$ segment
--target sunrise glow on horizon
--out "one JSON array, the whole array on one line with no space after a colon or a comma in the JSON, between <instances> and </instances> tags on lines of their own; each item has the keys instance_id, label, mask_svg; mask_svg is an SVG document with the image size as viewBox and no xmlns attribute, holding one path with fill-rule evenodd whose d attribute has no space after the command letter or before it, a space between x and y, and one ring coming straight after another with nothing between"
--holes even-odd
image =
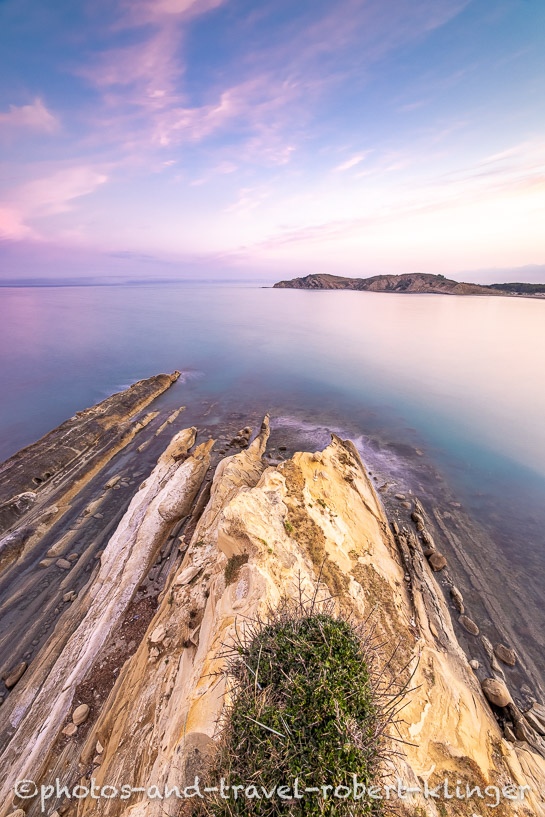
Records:
<instances>
[{"instance_id":1,"label":"sunrise glow on horizon","mask_svg":"<svg viewBox=\"0 0 545 817\"><path fill-rule=\"evenodd\" d=\"M525 280L545 280L545 117L543 104L545 5L537 0L300 0L151 0L42 4L34 0L6 0L0 4L1 73L0 104L1 187L0 192L0 278L106 275L157 279L177 275L234 275L286 277L315 271L359 276L420 271L453 275L472 270L476 280L520 279L526 266Z\"/></svg>"}]
</instances>

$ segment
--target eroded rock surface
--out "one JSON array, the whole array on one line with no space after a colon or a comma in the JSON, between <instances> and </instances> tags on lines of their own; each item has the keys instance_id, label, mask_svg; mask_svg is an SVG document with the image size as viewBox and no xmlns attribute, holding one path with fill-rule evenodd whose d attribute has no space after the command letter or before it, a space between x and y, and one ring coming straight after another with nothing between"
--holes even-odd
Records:
<instances>
[{"instance_id":1,"label":"eroded rock surface","mask_svg":"<svg viewBox=\"0 0 545 817\"><path fill-rule=\"evenodd\" d=\"M228 694L222 674L224 645L252 619L277 603L283 594L315 593L334 595L358 620L370 617L384 641L391 647L393 672L412 666L416 672L399 727L406 745L399 745L394 771L409 786L459 779L478 785L530 785L525 803L504 802L502 814L545 816L545 762L534 726L545 723L545 709L536 703L528 720L515 708L504 680L492 678L482 687L456 639L447 603L437 583L443 573L434 574L415 532L404 528L392 535L380 501L354 446L334 436L325 451L297 454L273 467L263 461L270 427L267 418L254 441L219 462L209 488L201 490L210 462L211 440L196 446L196 428L177 433L134 497L106 545L88 585L68 605L54 634L20 679L1 708L3 780L0 817L22 805L11 796L14 780L25 778L46 782L59 777L70 785L94 777L98 786L185 786L214 762L218 724ZM163 563L171 541L180 543L155 608L139 631L139 586L152 566ZM144 817L179 814L180 802L133 798L125 802L115 799L101 801L99 814ZM440 815L434 803L416 798L406 814ZM69 804L75 815L97 814L97 804L89 799ZM115 640L130 632L132 648L115 664ZM484 694L510 721L506 739ZM456 804L460 815L476 814L475 804ZM28 817L38 813L37 803L24 807ZM181 538L175 538L184 519L187 526ZM84 720L74 716L86 706ZM245 445L250 437L243 428Z\"/></svg>"}]
</instances>

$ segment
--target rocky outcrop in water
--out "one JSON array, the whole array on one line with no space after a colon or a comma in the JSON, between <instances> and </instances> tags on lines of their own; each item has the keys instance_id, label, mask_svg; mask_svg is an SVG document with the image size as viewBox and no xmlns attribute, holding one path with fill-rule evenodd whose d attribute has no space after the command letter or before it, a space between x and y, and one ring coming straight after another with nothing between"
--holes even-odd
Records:
<instances>
[{"instance_id":1,"label":"rocky outcrop in water","mask_svg":"<svg viewBox=\"0 0 545 817\"><path fill-rule=\"evenodd\" d=\"M152 413L143 416L141 411L173 384L179 378L179 371L169 375L162 374L137 382L125 391L117 393L98 404L77 414L33 444L23 449L0 465L0 537L0 571L20 556L44 535L46 528L63 514L73 498L105 464L157 415Z\"/></svg>"},{"instance_id":2,"label":"rocky outcrop in water","mask_svg":"<svg viewBox=\"0 0 545 817\"><path fill-rule=\"evenodd\" d=\"M69 566L28 567L64 577L54 602L59 610L55 628L29 659L16 655L5 670L19 675L0 709L0 760L3 771L1 817L22 806L29 817L39 813L39 803L13 798L14 781L25 778L46 783L58 777L70 787L95 780L97 786L185 786L214 762L220 717L226 701L225 677L221 675L223 646L239 628L287 595L318 592L334 596L357 620L369 619L391 651L393 672L412 666L415 674L399 728L403 740L392 772L410 786L460 779L482 786L487 784L531 786L524 803L503 802L503 814L545 815L545 766L539 730L545 727L545 711L539 703L526 716L515 706L504 679L490 677L482 686L458 643L446 601L437 583L444 571L435 574L423 551L427 519L419 503L414 507L420 532L397 527L392 535L380 501L354 446L335 437L325 451L298 453L271 467L265 459L269 426L267 418L253 442L246 427L233 438L232 454L217 461L210 473L214 440L199 442L196 428L178 430L143 482L135 481L132 499L99 551L71 554L72 539L52 545L50 559L63 558ZM117 798L101 801L99 814L137 817L179 814L180 801L134 797L125 802ZM50 800L50 812L84 815L97 813L96 801ZM92 501L88 514L77 518L108 530L108 506ZM116 497L116 488L133 481L121 474L102 482L101 497ZM407 813L441 814L434 803L416 798ZM475 814L475 804L457 803L458 814ZM78 566L86 562L90 567L74 591ZM12 629L12 657L24 640ZM136 473L139 453L135 451L130 473ZM453 602L463 607L461 594L452 593Z\"/></svg>"}]
</instances>

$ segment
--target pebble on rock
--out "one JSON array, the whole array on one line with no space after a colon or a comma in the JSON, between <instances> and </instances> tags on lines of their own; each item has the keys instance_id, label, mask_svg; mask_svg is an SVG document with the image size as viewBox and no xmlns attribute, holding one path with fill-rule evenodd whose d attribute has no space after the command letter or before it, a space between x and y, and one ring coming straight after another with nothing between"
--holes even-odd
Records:
<instances>
[{"instance_id":1,"label":"pebble on rock","mask_svg":"<svg viewBox=\"0 0 545 817\"><path fill-rule=\"evenodd\" d=\"M80 704L74 711L72 715L72 719L74 724L78 726L84 723L89 715L90 707L86 704Z\"/></svg>"},{"instance_id":2,"label":"pebble on rock","mask_svg":"<svg viewBox=\"0 0 545 817\"><path fill-rule=\"evenodd\" d=\"M499 707L504 707L513 702L508 689L504 682L498 679L492 678L485 678L481 684L482 690L489 702Z\"/></svg>"},{"instance_id":3,"label":"pebble on rock","mask_svg":"<svg viewBox=\"0 0 545 817\"><path fill-rule=\"evenodd\" d=\"M475 636L479 635L479 629L476 623L471 619L465 615L461 615L459 619L459 623L463 626L466 631Z\"/></svg>"},{"instance_id":4,"label":"pebble on rock","mask_svg":"<svg viewBox=\"0 0 545 817\"><path fill-rule=\"evenodd\" d=\"M505 664L511 666L515 666L517 660L516 653L510 648L502 644L499 644L494 647L494 653L497 658Z\"/></svg>"},{"instance_id":5,"label":"pebble on rock","mask_svg":"<svg viewBox=\"0 0 545 817\"><path fill-rule=\"evenodd\" d=\"M441 554L437 552L433 552L429 558L429 563L432 568L433 572L438 572L444 569L447 565L447 561L445 557Z\"/></svg>"},{"instance_id":6,"label":"pebble on rock","mask_svg":"<svg viewBox=\"0 0 545 817\"><path fill-rule=\"evenodd\" d=\"M453 585L450 589L450 593L455 607L458 612L462 615L464 614L464 607L463 598L462 594L458 588Z\"/></svg>"},{"instance_id":7,"label":"pebble on rock","mask_svg":"<svg viewBox=\"0 0 545 817\"><path fill-rule=\"evenodd\" d=\"M61 558L62 559L58 559L56 563L58 567L62 568L63 569L68 570L71 568L71 564L67 559Z\"/></svg>"},{"instance_id":8,"label":"pebble on rock","mask_svg":"<svg viewBox=\"0 0 545 817\"><path fill-rule=\"evenodd\" d=\"M10 689L15 686L25 672L27 668L27 664L24 660L11 669L4 677L4 681L7 688Z\"/></svg>"},{"instance_id":9,"label":"pebble on rock","mask_svg":"<svg viewBox=\"0 0 545 817\"><path fill-rule=\"evenodd\" d=\"M73 723L69 723L62 731L62 735L63 734L69 737L72 737L77 733L78 729L77 725Z\"/></svg>"}]
</instances>

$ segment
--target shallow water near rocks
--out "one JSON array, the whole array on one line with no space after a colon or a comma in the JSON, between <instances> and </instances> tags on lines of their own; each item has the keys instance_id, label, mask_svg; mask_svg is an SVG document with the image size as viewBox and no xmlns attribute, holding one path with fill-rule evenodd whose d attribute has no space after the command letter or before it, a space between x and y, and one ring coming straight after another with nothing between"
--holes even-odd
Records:
<instances>
[{"instance_id":1,"label":"shallow water near rocks","mask_svg":"<svg viewBox=\"0 0 545 817\"><path fill-rule=\"evenodd\" d=\"M535 625L526 633L525 642L543 673L545 618L545 377L542 359L545 346L545 302L530 299L276 290L242 284L185 284L108 287L2 288L0 296L0 460L30 443L74 413L141 378L163 371L182 370L183 378L158 401L163 408L187 405L184 421L220 426L227 417L240 417L240 424L269 410L273 418L272 446L290 437L311 450L326 445L331 429L355 440L379 487L388 481L392 491L408 490L466 510L486 541L489 575L480 577L478 584L501 590L494 547L515 589ZM506 616L517 615L514 598L499 599ZM478 549L478 536L467 545Z\"/></svg>"}]
</instances>

